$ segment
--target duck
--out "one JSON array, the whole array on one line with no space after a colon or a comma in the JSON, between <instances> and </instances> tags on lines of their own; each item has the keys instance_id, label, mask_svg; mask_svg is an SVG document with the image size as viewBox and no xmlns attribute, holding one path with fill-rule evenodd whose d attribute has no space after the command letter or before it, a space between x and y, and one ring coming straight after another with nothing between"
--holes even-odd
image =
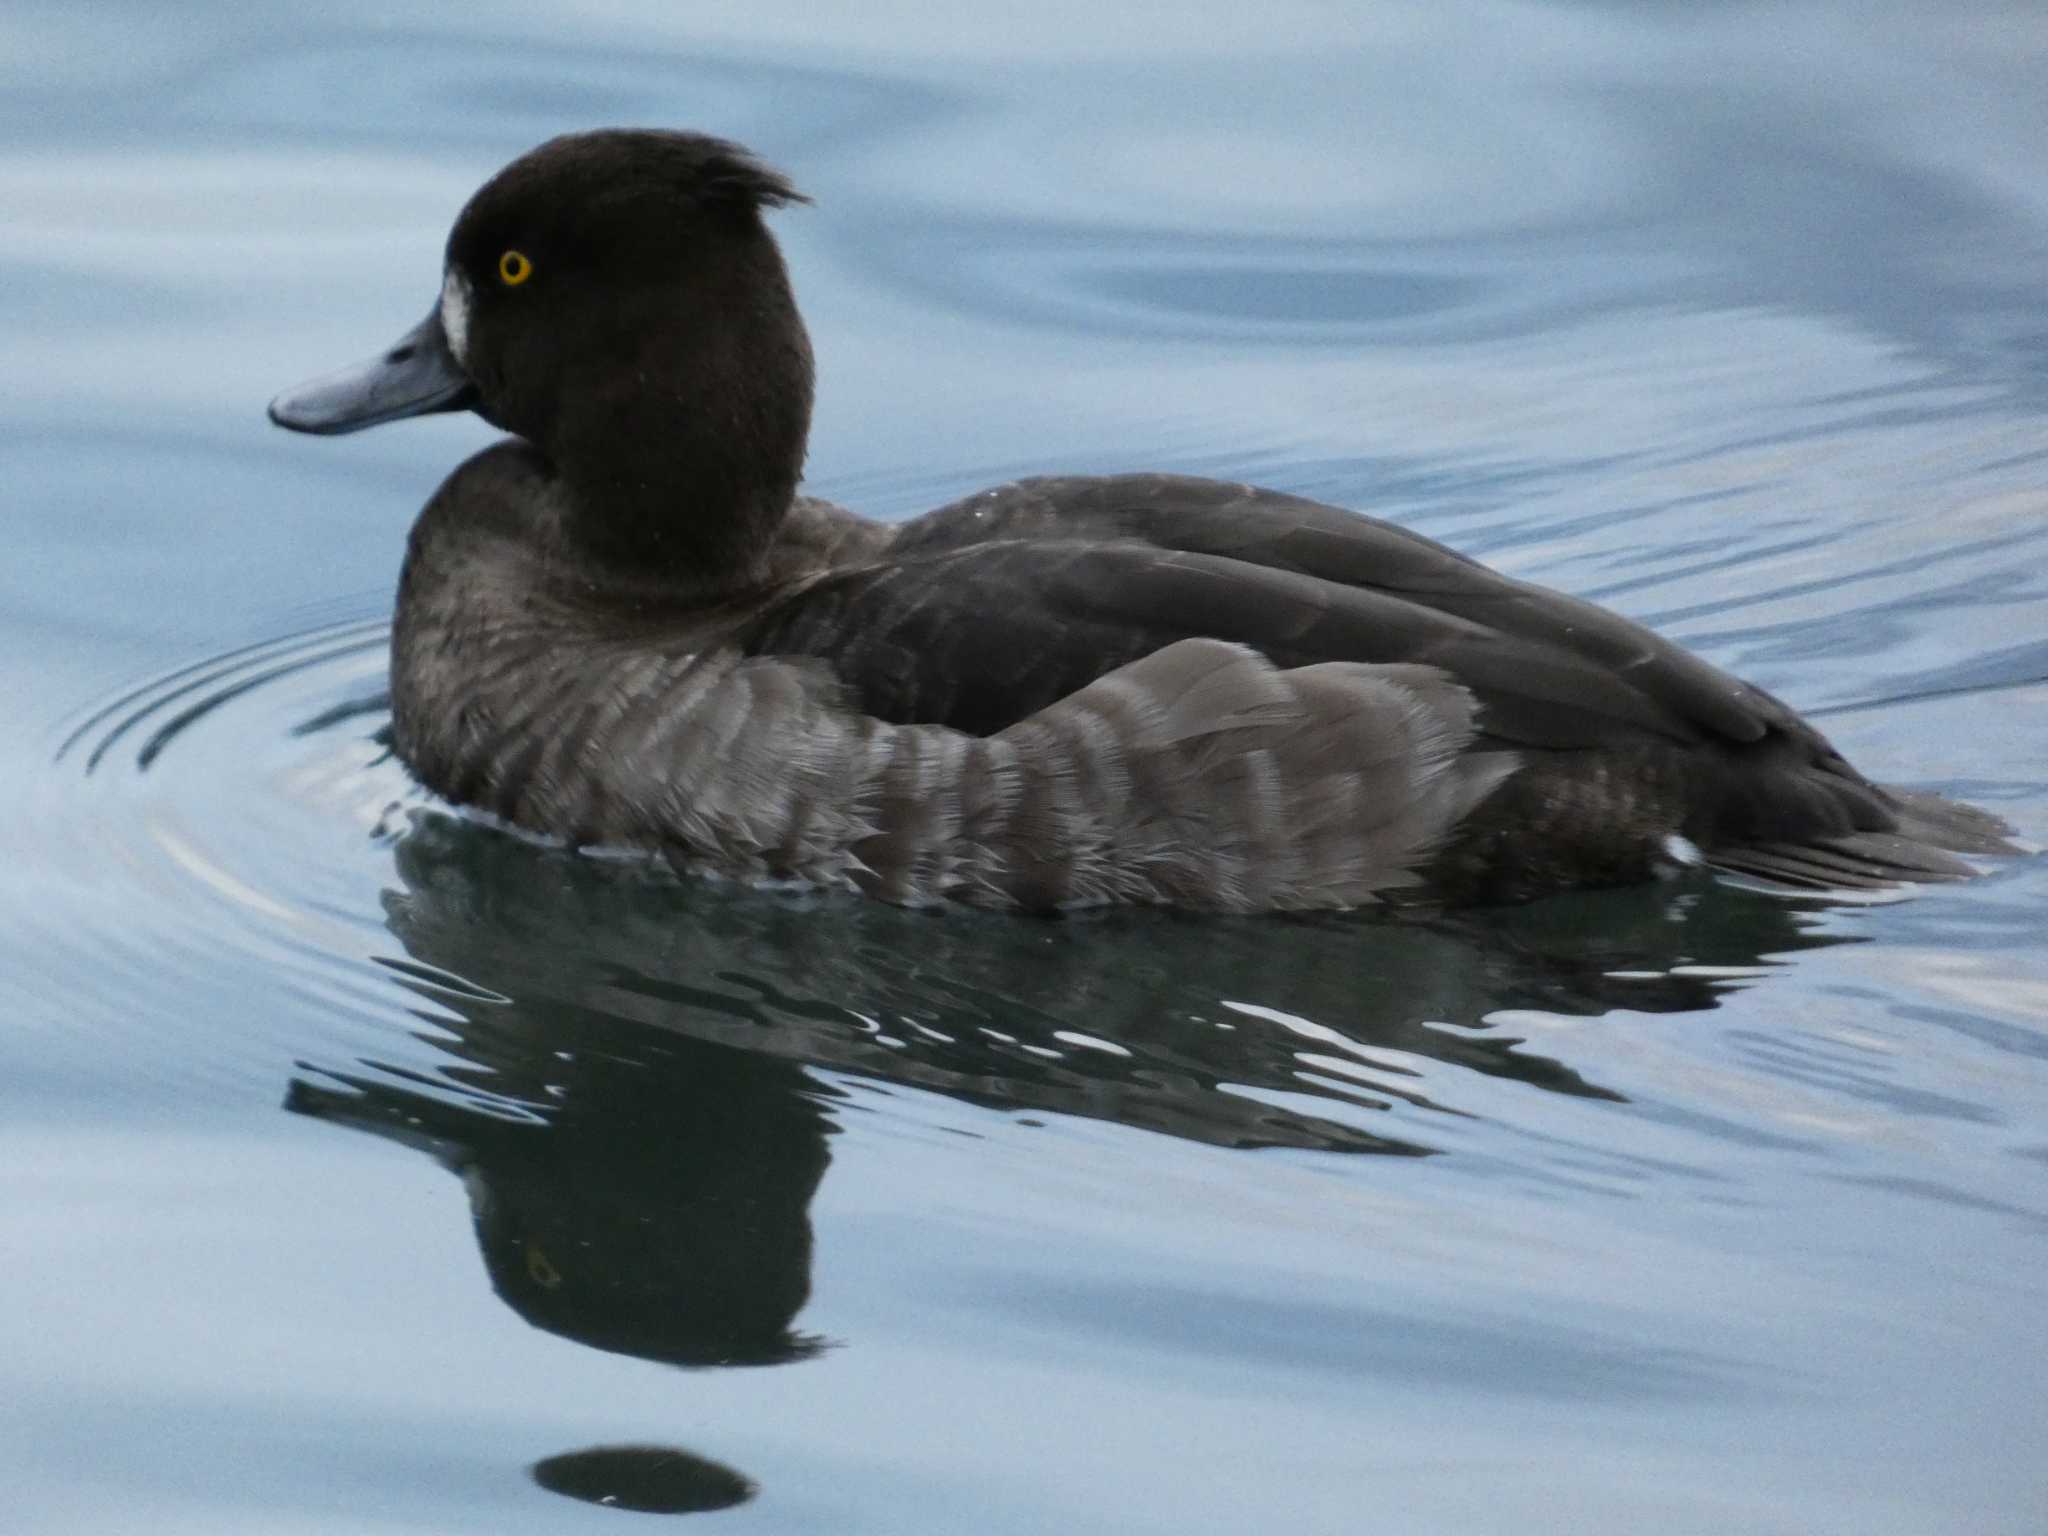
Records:
<instances>
[{"instance_id":1,"label":"duck","mask_svg":"<svg viewBox=\"0 0 2048 1536\"><path fill-rule=\"evenodd\" d=\"M691 870L844 889L907 906L956 904L1044 912L1129 903L1228 913L1519 902L1566 889L1653 881L1691 864L1791 888L1874 889L1978 874L1970 856L2013 852L1997 817L1938 796L1873 783L1789 706L1610 610L1505 575L1397 524L1271 489L1167 473L1032 477L982 491L902 523L868 519L801 490L814 392L813 352L768 214L810 200L748 148L704 133L608 128L556 137L510 162L472 195L448 234L439 297L423 321L374 358L278 395L268 413L282 428L327 435L436 412L471 411L506 435L454 469L416 518L403 560L391 638L391 741L415 777L437 796L578 849L637 849Z\"/></svg>"}]
</instances>

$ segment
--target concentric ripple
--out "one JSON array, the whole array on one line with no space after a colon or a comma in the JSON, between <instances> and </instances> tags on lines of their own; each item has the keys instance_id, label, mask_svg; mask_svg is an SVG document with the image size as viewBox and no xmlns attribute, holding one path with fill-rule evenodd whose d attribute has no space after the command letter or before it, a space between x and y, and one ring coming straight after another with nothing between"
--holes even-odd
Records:
<instances>
[{"instance_id":1,"label":"concentric ripple","mask_svg":"<svg viewBox=\"0 0 2048 1536\"><path fill-rule=\"evenodd\" d=\"M374 900L388 856L379 829L419 796L381 742L387 623L360 619L301 630L186 665L125 690L81 714L53 744L53 773L34 789L33 835L64 843L64 856L38 861L66 878L30 911L44 930L37 951L63 984L77 1028L59 1048L81 1078L126 1064L136 1078L173 1074L192 1085L276 1081L280 1052L309 1034L334 1025L350 1032L389 1010L388 991L364 962L385 943ZM204 1024L213 999L224 1016L269 1020L255 1038L241 1025L227 1038ZM246 991L253 975L281 1006L250 1010ZM179 1016L159 1017L159 1003L171 1002Z\"/></svg>"},{"instance_id":2,"label":"concentric ripple","mask_svg":"<svg viewBox=\"0 0 2048 1536\"><path fill-rule=\"evenodd\" d=\"M56 754L58 762L79 753L90 775L127 741L140 737L133 754L133 769L145 773L178 735L240 697L274 682L364 656L382 657L388 644L389 625L381 620L314 629L254 644L177 669L128 691L91 712L65 739ZM370 713L383 706L382 692L341 708L348 713ZM301 733L324 727L334 716L326 713L298 728Z\"/></svg>"}]
</instances>

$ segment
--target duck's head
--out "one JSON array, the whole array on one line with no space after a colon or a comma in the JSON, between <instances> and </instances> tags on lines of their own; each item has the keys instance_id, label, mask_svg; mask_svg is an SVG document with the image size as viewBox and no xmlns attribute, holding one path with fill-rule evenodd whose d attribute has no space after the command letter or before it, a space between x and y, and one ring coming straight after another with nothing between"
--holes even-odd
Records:
<instances>
[{"instance_id":1,"label":"duck's head","mask_svg":"<svg viewBox=\"0 0 2048 1536\"><path fill-rule=\"evenodd\" d=\"M707 557L730 536L755 540L786 509L800 473L812 399L812 356L779 253L761 218L763 209L804 200L782 176L733 143L700 135L652 130L609 130L558 137L511 162L472 197L449 233L439 301L421 323L376 357L286 392L270 403L271 420L293 430L331 435L432 412L468 409L532 444L562 480L593 543L636 563L682 555Z\"/></svg>"}]
</instances>

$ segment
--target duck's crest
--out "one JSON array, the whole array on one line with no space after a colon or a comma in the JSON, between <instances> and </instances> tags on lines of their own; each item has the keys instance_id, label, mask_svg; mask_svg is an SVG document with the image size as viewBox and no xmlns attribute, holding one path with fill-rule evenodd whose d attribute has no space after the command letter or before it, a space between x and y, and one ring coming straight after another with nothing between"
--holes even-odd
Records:
<instances>
[{"instance_id":1,"label":"duck's crest","mask_svg":"<svg viewBox=\"0 0 2048 1536\"><path fill-rule=\"evenodd\" d=\"M757 207L781 207L793 204L810 204L812 199L795 188L783 173L765 164L743 148L722 140L711 140L712 152L700 167L691 191L706 201L742 202Z\"/></svg>"},{"instance_id":2,"label":"duck's crest","mask_svg":"<svg viewBox=\"0 0 2048 1536\"><path fill-rule=\"evenodd\" d=\"M773 208L812 201L783 174L737 143L710 135L670 130L612 129L561 135L514 162L499 179L514 184L541 173L566 174L589 192L597 205L634 203L652 195L662 197L682 196L703 204L753 208Z\"/></svg>"}]
</instances>

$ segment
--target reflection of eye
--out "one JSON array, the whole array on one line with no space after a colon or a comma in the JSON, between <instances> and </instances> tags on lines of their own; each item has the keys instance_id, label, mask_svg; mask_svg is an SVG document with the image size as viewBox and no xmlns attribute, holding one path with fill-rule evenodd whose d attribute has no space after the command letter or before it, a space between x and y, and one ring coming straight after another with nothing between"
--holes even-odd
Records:
<instances>
[{"instance_id":1,"label":"reflection of eye","mask_svg":"<svg viewBox=\"0 0 2048 1536\"><path fill-rule=\"evenodd\" d=\"M533 263L519 250L507 250L499 257L498 272L502 282L508 286L516 286L526 281L533 273Z\"/></svg>"},{"instance_id":2,"label":"reflection of eye","mask_svg":"<svg viewBox=\"0 0 2048 1536\"><path fill-rule=\"evenodd\" d=\"M552 1290L562 1285L563 1277L540 1248L529 1244L526 1251L526 1267L531 1278L544 1289Z\"/></svg>"}]
</instances>

